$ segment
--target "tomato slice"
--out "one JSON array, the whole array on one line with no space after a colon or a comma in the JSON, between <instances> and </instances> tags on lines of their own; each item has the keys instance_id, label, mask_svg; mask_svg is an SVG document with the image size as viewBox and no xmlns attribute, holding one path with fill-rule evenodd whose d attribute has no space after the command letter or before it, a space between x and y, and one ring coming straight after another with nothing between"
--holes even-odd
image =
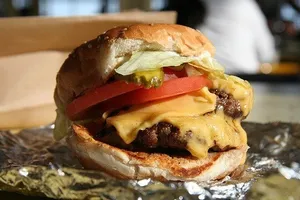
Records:
<instances>
[{"instance_id":1,"label":"tomato slice","mask_svg":"<svg viewBox=\"0 0 300 200\"><path fill-rule=\"evenodd\" d=\"M142 87L132 83L127 83L123 81L118 81L96 88L92 89L82 96L79 97L72 101L67 107L67 115L70 117L75 115L86 109L99 103L131 91L136 90Z\"/></svg>"},{"instance_id":2,"label":"tomato slice","mask_svg":"<svg viewBox=\"0 0 300 200\"><path fill-rule=\"evenodd\" d=\"M102 102L97 105L97 110L103 112L109 110L121 108L125 106L140 104L152 101L158 100L175 96L191 92L196 91L206 86L211 88L212 82L204 76L194 76L192 77L186 77L174 79L164 82L162 86L158 88L152 88L148 89L142 88L134 90L112 98ZM75 115L83 111L90 106L86 106L81 105L85 101L80 101L80 107L77 106L78 102L74 100L67 108L67 114L72 120L79 117ZM95 100L92 102L100 102L99 100ZM97 98L89 96L88 98ZM84 96L81 98L85 98L85 94Z\"/></svg>"}]
</instances>

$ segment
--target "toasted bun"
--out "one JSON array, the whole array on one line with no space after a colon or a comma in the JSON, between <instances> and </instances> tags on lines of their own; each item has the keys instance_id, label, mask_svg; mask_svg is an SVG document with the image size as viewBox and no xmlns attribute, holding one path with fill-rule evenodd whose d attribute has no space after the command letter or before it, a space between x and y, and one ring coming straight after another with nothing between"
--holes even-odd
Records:
<instances>
[{"instance_id":1,"label":"toasted bun","mask_svg":"<svg viewBox=\"0 0 300 200\"><path fill-rule=\"evenodd\" d=\"M137 152L133 152L117 148L93 139L84 127L77 125L73 125L73 134L68 139L68 143L75 153L84 167L88 169L101 170L115 177L126 179L138 179L151 178L155 180L166 181L166 180L183 181L191 180L201 182L203 181L214 180L222 178L234 171L238 166L244 163L246 154L248 147L244 146L237 149L233 149L225 152L213 153L209 153L208 157L204 159L198 159L191 156L181 157L172 157L165 154Z\"/></svg>"},{"instance_id":2,"label":"toasted bun","mask_svg":"<svg viewBox=\"0 0 300 200\"><path fill-rule=\"evenodd\" d=\"M77 96L86 90L103 84L113 75L113 71L125 58L125 56L130 55L134 52L147 50L162 51L173 51L185 56L199 55L206 51L214 54L214 47L207 38L198 31L184 26L171 24L138 24L134 25L114 28L100 35L96 38L76 48L69 56L61 68L57 76L57 84L55 92L57 107L62 107L73 100Z\"/></svg>"}]
</instances>

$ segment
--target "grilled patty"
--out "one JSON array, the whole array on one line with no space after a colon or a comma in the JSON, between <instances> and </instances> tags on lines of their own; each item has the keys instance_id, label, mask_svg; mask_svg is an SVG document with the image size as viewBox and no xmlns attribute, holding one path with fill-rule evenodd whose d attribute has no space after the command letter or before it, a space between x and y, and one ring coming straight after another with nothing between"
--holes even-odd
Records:
<instances>
[{"instance_id":1,"label":"grilled patty","mask_svg":"<svg viewBox=\"0 0 300 200\"><path fill-rule=\"evenodd\" d=\"M182 134L178 128L169 123L165 122L159 122L151 127L144 130L139 131L136 139L130 144L125 144L122 140L117 133L116 129L113 127L104 128L100 133L96 134L95 138L101 141L111 145L126 149L133 150L138 150L147 151L155 149L168 149L185 150L186 148L188 139L194 134L190 131ZM234 99L232 95L226 93L215 89L212 89L209 91L217 95L217 101L216 110L222 108L225 114L233 118L238 118L244 114L241 110L240 103ZM219 151L220 149L216 146L211 149Z\"/></svg>"},{"instance_id":2,"label":"grilled patty","mask_svg":"<svg viewBox=\"0 0 300 200\"><path fill-rule=\"evenodd\" d=\"M156 124L151 127L144 130L139 130L137 137L131 144L127 144L121 139L117 133L116 129L113 127L106 128L99 133L94 136L96 139L108 144L122 148L132 150L143 150L156 149L158 148L162 150L168 148L184 150L186 147L188 138L192 136L192 132L190 131L185 134L181 134L178 128L169 123L165 122L161 122Z\"/></svg>"},{"instance_id":3,"label":"grilled patty","mask_svg":"<svg viewBox=\"0 0 300 200\"><path fill-rule=\"evenodd\" d=\"M231 94L227 94L226 92L215 89L211 89L210 92L213 93L217 96L217 102L216 109L220 109L222 107L224 111L225 114L235 119L236 118L242 117L243 113L241 110L241 107L239 101L235 100Z\"/></svg>"},{"instance_id":4,"label":"grilled patty","mask_svg":"<svg viewBox=\"0 0 300 200\"><path fill-rule=\"evenodd\" d=\"M192 136L192 132L190 131L189 131L184 134L180 134L180 130L176 127L169 123L165 122L161 122L156 124L151 127L144 130L140 130L137 137L134 142L138 144L147 148L155 148L159 147L164 148L168 148L185 149L187 144L187 140Z\"/></svg>"}]
</instances>

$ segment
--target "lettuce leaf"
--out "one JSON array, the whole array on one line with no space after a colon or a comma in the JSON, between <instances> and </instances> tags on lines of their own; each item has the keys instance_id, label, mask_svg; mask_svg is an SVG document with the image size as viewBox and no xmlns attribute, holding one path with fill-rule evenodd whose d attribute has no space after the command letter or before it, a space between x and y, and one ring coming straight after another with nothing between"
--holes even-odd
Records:
<instances>
[{"instance_id":1,"label":"lettuce leaf","mask_svg":"<svg viewBox=\"0 0 300 200\"><path fill-rule=\"evenodd\" d=\"M176 67L184 63L190 63L194 66L202 69L206 71L213 72L224 73L224 69L216 60L212 58L209 52L205 52L200 56L191 56L187 57L181 56L175 52L167 51L144 51L140 52L137 52L130 57L130 59L118 67L115 71L119 74L124 76L132 74L136 72L143 71L149 71L168 66Z\"/></svg>"},{"instance_id":2,"label":"lettuce leaf","mask_svg":"<svg viewBox=\"0 0 300 200\"><path fill-rule=\"evenodd\" d=\"M53 132L54 139L57 141L61 140L63 138L71 133L72 123L83 125L92 121L97 120L97 123L99 123L99 119L91 118L93 119L88 118L90 119L72 121L65 115L64 110L65 109L58 109L60 108L56 109L56 113L57 113L54 125L55 125Z\"/></svg>"},{"instance_id":3,"label":"lettuce leaf","mask_svg":"<svg viewBox=\"0 0 300 200\"><path fill-rule=\"evenodd\" d=\"M55 122L55 126L53 132L54 139L58 141L59 140L63 138L67 135L69 131L68 131L71 127L71 122L68 118L64 113L62 109L57 109L56 112L57 114Z\"/></svg>"}]
</instances>

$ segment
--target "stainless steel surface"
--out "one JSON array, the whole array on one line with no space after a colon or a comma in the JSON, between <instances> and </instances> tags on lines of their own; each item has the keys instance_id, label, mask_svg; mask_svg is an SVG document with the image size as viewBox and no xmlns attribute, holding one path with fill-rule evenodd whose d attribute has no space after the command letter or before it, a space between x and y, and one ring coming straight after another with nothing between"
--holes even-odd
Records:
<instances>
[{"instance_id":1,"label":"stainless steel surface","mask_svg":"<svg viewBox=\"0 0 300 200\"><path fill-rule=\"evenodd\" d=\"M289 122L300 122L300 83L251 83L254 89L254 105L253 109L247 119L247 121L258 122L262 123L278 121Z\"/></svg>"}]
</instances>

